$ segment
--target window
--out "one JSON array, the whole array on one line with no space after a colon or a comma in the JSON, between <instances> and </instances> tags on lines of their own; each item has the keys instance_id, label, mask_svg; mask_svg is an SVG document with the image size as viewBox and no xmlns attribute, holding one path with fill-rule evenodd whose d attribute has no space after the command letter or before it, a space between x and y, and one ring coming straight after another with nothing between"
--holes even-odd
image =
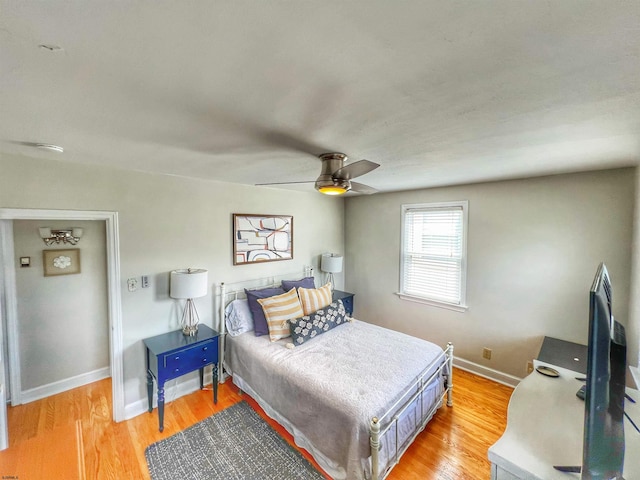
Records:
<instances>
[{"instance_id":1,"label":"window","mask_svg":"<svg viewBox=\"0 0 640 480\"><path fill-rule=\"evenodd\" d=\"M402 229L400 297L460 311L466 310L465 297L466 263L466 236L468 201L461 202L402 205Z\"/></svg>"}]
</instances>

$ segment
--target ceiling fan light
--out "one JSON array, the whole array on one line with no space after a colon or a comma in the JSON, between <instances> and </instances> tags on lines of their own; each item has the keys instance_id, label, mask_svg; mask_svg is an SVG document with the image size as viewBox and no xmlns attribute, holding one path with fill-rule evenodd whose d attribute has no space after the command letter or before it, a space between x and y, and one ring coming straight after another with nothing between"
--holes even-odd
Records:
<instances>
[{"instance_id":1,"label":"ceiling fan light","mask_svg":"<svg viewBox=\"0 0 640 480\"><path fill-rule=\"evenodd\" d=\"M340 195L345 193L351 189L351 185L349 180L343 179L338 179L332 178L327 175L322 175L318 179L315 184L315 188L321 193L328 195Z\"/></svg>"},{"instance_id":2,"label":"ceiling fan light","mask_svg":"<svg viewBox=\"0 0 640 480\"><path fill-rule=\"evenodd\" d=\"M327 186L325 187L319 187L318 190L320 193L328 195L340 195L345 193L349 190L341 186Z\"/></svg>"}]
</instances>

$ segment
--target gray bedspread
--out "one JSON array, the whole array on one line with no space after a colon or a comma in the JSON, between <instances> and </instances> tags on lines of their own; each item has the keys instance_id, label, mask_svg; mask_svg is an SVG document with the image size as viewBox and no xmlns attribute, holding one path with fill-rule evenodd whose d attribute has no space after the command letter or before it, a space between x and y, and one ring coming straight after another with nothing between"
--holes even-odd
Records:
<instances>
[{"instance_id":1,"label":"gray bedspread","mask_svg":"<svg viewBox=\"0 0 640 480\"><path fill-rule=\"evenodd\" d=\"M410 384L443 353L442 348L430 342L360 321L355 320L331 330L295 348L286 348L291 338L272 343L267 337L257 337L251 332L228 338L224 365L233 376L234 382L258 399L266 410L292 432L297 443L311 452L325 470L335 478L364 479L369 456L369 425L372 417L381 416L399 399Z\"/></svg>"}]
</instances>

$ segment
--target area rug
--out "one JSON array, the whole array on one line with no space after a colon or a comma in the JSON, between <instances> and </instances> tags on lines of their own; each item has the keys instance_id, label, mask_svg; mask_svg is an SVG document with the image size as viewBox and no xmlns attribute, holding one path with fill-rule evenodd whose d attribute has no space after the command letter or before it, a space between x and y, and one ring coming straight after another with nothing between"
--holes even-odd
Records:
<instances>
[{"instance_id":1,"label":"area rug","mask_svg":"<svg viewBox=\"0 0 640 480\"><path fill-rule=\"evenodd\" d=\"M174 435L149 446L144 450L152 480L212 480L216 479L233 480L254 480L325 479L298 451L293 448L244 401L232 406Z\"/></svg>"}]
</instances>

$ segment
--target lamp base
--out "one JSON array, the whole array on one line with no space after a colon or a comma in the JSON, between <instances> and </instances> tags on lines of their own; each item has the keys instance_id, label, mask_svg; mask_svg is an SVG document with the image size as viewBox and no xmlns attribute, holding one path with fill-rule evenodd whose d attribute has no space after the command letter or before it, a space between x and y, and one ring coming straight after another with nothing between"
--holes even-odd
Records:
<instances>
[{"instance_id":1,"label":"lamp base","mask_svg":"<svg viewBox=\"0 0 640 480\"><path fill-rule=\"evenodd\" d=\"M335 289L335 286L334 277L332 272L328 272L330 273L327 273L325 284L328 283L332 284L331 285L331 289L332 293Z\"/></svg>"},{"instance_id":2,"label":"lamp base","mask_svg":"<svg viewBox=\"0 0 640 480\"><path fill-rule=\"evenodd\" d=\"M195 336L197 332L198 328L198 327L197 323L196 325L184 325L182 329L183 335L188 336Z\"/></svg>"},{"instance_id":3,"label":"lamp base","mask_svg":"<svg viewBox=\"0 0 640 480\"><path fill-rule=\"evenodd\" d=\"M195 336L198 330L199 318L193 299L187 299L181 322L182 331L185 336Z\"/></svg>"}]
</instances>

